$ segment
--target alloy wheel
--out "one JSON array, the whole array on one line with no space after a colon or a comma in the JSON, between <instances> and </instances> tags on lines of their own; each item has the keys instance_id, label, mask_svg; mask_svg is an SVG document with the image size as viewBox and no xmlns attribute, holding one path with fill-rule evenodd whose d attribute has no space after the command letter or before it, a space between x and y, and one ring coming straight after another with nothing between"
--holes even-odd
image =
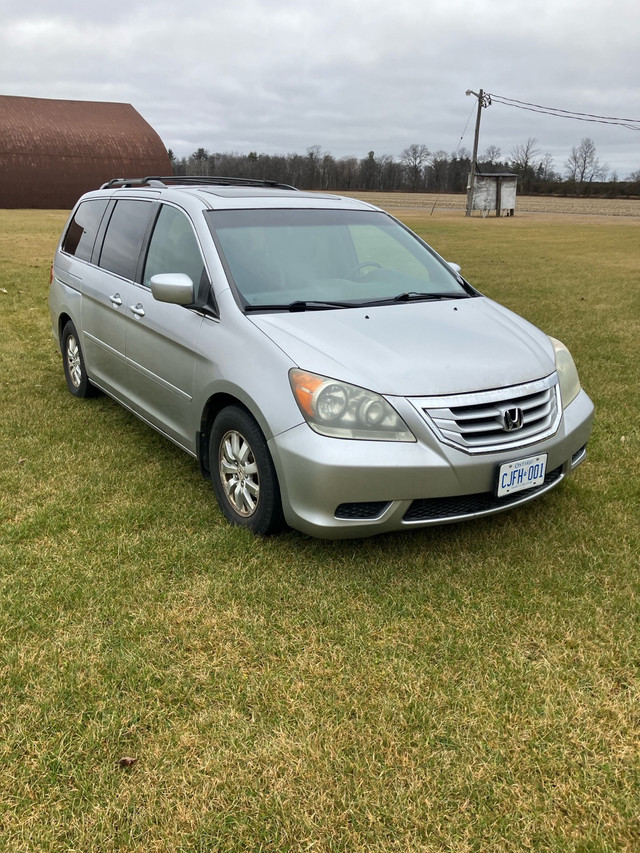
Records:
<instances>
[{"instance_id":1,"label":"alloy wheel","mask_svg":"<svg viewBox=\"0 0 640 853\"><path fill-rule=\"evenodd\" d=\"M247 517L253 515L258 505L260 493L260 486L258 468L254 454L250 445L244 436L236 430L229 430L224 436L220 443L219 458L219 474L227 498L232 507L240 516Z\"/></svg>"}]
</instances>

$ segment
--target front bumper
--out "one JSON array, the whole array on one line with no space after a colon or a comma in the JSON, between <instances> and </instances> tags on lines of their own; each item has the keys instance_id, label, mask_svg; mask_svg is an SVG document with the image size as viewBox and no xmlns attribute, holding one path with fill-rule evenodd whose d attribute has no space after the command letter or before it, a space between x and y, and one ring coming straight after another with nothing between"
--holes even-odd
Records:
<instances>
[{"instance_id":1,"label":"front bumper","mask_svg":"<svg viewBox=\"0 0 640 853\"><path fill-rule=\"evenodd\" d=\"M416 443L405 443L347 440L322 437L303 424L271 439L270 447L280 482L285 517L291 527L313 536L333 539L365 537L380 533L447 523L494 514L530 501L554 487L584 460L593 420L593 403L583 390L565 410L557 432L546 440L518 449L472 456L439 442L425 422L419 419L409 405L398 409L416 436ZM547 476L542 486L502 498L495 497L497 473L501 463L541 453L547 453Z\"/></svg>"}]
</instances>

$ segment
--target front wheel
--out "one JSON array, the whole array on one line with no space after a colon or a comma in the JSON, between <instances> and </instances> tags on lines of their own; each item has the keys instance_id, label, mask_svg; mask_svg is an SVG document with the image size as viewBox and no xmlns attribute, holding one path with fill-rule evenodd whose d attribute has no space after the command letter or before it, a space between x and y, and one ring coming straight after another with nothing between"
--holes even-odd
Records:
<instances>
[{"instance_id":1,"label":"front wheel","mask_svg":"<svg viewBox=\"0 0 640 853\"><path fill-rule=\"evenodd\" d=\"M237 406L229 406L221 411L214 422L210 438L209 454L212 484L222 512L231 523L248 528L258 535L268 535L278 532L284 525L280 493L275 469L264 437L258 425L246 411Z\"/></svg>"},{"instance_id":2,"label":"front wheel","mask_svg":"<svg viewBox=\"0 0 640 853\"><path fill-rule=\"evenodd\" d=\"M78 334L73 322L69 320L65 325L62 334L61 345L65 378L70 393L76 397L83 398L95 396L98 392L88 378Z\"/></svg>"}]
</instances>

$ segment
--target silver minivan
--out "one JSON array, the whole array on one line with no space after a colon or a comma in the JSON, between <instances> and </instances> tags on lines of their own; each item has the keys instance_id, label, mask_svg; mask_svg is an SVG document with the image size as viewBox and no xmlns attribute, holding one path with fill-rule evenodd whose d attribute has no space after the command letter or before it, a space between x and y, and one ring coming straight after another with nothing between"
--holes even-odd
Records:
<instances>
[{"instance_id":1,"label":"silver minivan","mask_svg":"<svg viewBox=\"0 0 640 853\"><path fill-rule=\"evenodd\" d=\"M83 196L72 211L54 258L49 301L54 335L61 350L68 389L79 398L102 390L197 459L203 473L210 479L225 518L264 536L287 525L311 535L328 538L358 537L482 517L523 504L554 488L584 460L594 409L566 347L478 291L420 238L387 213L361 200L305 192L272 182L221 178L149 178L113 181Z\"/></svg>"}]
</instances>

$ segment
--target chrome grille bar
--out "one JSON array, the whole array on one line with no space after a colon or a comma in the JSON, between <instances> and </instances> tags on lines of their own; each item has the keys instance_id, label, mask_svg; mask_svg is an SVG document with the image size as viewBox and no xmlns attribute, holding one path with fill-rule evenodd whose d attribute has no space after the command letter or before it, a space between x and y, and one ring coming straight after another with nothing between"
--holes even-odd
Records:
<instances>
[{"instance_id":1,"label":"chrome grille bar","mask_svg":"<svg viewBox=\"0 0 640 853\"><path fill-rule=\"evenodd\" d=\"M442 442L471 454L491 452L526 446L555 434L560 422L562 410L556 373L538 381L491 391L441 397L415 398L410 401L422 415Z\"/></svg>"}]
</instances>

